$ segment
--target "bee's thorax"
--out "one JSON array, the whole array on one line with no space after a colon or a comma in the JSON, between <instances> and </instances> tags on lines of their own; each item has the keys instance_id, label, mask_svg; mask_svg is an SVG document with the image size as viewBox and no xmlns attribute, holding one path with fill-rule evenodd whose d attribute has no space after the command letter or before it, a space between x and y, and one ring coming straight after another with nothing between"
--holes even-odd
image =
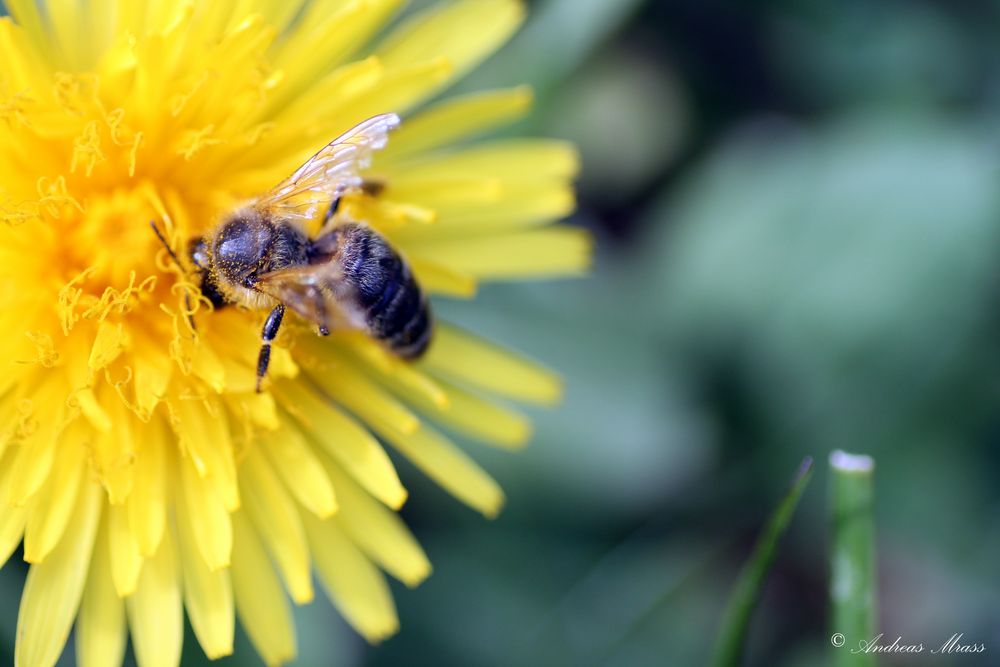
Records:
<instances>
[{"instance_id":1,"label":"bee's thorax","mask_svg":"<svg viewBox=\"0 0 1000 667\"><path fill-rule=\"evenodd\" d=\"M275 222L253 209L246 209L238 212L221 225L212 242L211 261L214 267L225 280L239 284L270 271L306 263L308 240L305 234L294 226L284 222Z\"/></svg>"}]
</instances>

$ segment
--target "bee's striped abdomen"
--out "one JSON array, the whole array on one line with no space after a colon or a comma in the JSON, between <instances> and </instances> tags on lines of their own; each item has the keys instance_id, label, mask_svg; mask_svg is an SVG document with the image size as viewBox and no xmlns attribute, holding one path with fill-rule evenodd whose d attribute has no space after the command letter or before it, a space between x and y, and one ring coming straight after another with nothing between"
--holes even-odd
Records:
<instances>
[{"instance_id":1,"label":"bee's striped abdomen","mask_svg":"<svg viewBox=\"0 0 1000 667\"><path fill-rule=\"evenodd\" d=\"M416 359L426 350L431 340L432 320L428 303L406 263L379 234L366 227L353 223L337 228L340 258L346 280L354 287L359 310L363 313L371 335L385 344L397 355L406 359Z\"/></svg>"}]
</instances>

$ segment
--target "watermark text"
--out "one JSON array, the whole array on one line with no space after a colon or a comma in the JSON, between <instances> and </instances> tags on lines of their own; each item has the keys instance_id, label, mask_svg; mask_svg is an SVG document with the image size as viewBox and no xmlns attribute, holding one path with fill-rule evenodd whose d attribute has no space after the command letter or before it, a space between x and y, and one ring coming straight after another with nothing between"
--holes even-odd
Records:
<instances>
[{"instance_id":1,"label":"watermark text","mask_svg":"<svg viewBox=\"0 0 1000 667\"><path fill-rule=\"evenodd\" d=\"M863 638L856 641L848 650L853 654L870 653L883 654L887 653L900 654L926 653L931 654L981 654L987 652L986 644L967 639L964 633L954 633L942 642L915 642L898 636L894 639L886 638L883 632L871 638ZM838 648L843 647L851 643L843 633L834 633L830 639L832 645Z\"/></svg>"}]
</instances>

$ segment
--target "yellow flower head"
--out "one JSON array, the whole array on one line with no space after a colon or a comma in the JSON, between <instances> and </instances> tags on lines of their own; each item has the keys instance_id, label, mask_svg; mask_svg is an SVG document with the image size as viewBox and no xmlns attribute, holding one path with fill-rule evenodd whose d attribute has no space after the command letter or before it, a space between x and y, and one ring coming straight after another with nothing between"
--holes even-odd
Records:
<instances>
[{"instance_id":1,"label":"yellow flower head","mask_svg":"<svg viewBox=\"0 0 1000 667\"><path fill-rule=\"evenodd\" d=\"M498 397L546 403L557 399L558 382L544 370L438 321L429 353L417 363L401 361L365 335L338 330L324 338L292 315L275 345L264 393L253 391L264 311L230 307L213 311L188 260L188 243L213 227L234 206L275 186L332 138L374 114L398 113L404 120L362 175L383 187L349 192L337 215L371 225L409 264L426 293L471 298L478 281L575 273L587 264L588 242L583 233L548 224L571 211L576 158L571 146L542 139L455 144L523 114L531 95L520 87L424 104L504 42L523 19L523 6L512 0L468 0L436 6L393 27L373 47L369 44L399 10L400 0L6 1L11 15L0 20L0 336L8 362L0 378L0 565L22 544L30 569L20 606L15 660L22 667L53 666L75 622L79 665L120 665L129 629L140 666L179 664L185 607L197 639L210 658L231 653L236 612L266 663L278 664L295 656L290 604L311 601L313 569L346 619L372 642L395 632L398 621L382 570L412 586L431 572L424 553L395 513L407 496L381 443L388 443L459 499L488 516L497 513L504 499L496 483L431 423L496 445L517 448L530 434L525 418L494 401ZM185 266L174 263L149 225L155 221Z\"/></svg>"}]
</instances>

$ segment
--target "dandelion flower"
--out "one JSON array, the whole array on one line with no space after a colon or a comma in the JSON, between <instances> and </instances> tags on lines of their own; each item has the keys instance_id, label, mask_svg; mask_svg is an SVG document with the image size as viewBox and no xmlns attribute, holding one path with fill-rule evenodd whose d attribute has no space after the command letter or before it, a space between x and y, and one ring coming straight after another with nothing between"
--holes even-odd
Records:
<instances>
[{"instance_id":1,"label":"dandelion flower","mask_svg":"<svg viewBox=\"0 0 1000 667\"><path fill-rule=\"evenodd\" d=\"M291 606L313 599L312 571L348 622L371 642L392 634L399 623L383 572L414 586L431 572L426 555L395 513L407 497L384 447L394 448L454 496L490 517L504 500L498 485L444 434L452 432L513 449L529 438L529 423L499 399L551 403L560 390L551 373L446 323L439 323L428 355L416 364L399 361L365 336L338 331L325 338L294 322L277 340L265 392L253 391L263 312L206 307L190 274L173 263L148 225L158 220L174 248L183 249L236 203L273 187L327 141L370 116L395 111L405 120L365 172L385 187L344 197L344 215L377 228L409 262L423 288L437 298L472 298L479 281L577 273L587 264L588 242L582 232L550 224L572 210L576 153L564 143L542 140L466 141L525 112L531 95L521 87L430 101L504 42L523 19L523 5L512 0L471 0L441 4L388 27L401 0L48 1L6 0L11 16L0 18L0 244L1 338L8 363L0 378L0 565L21 545L30 568L21 599L15 653L20 667L49 667L57 661L75 623L76 656L80 666L119 666L129 633L141 667L179 664L185 610L204 653L213 658L231 653L237 615L265 662L280 665L296 655Z\"/></svg>"}]
</instances>

